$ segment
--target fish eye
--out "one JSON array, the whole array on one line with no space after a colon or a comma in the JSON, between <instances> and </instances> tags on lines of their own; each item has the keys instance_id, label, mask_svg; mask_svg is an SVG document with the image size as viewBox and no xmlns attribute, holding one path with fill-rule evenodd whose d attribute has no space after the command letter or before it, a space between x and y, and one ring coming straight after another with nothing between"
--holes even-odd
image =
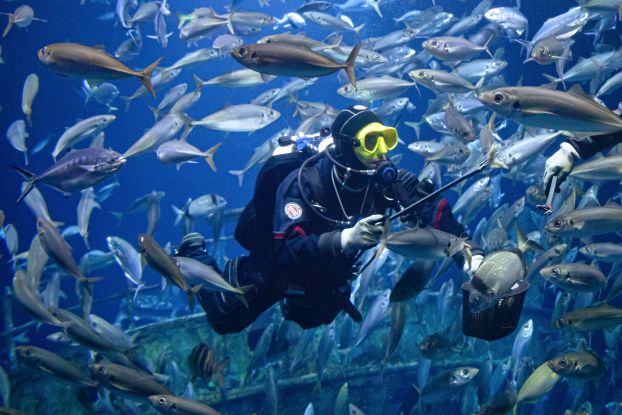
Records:
<instances>
[{"instance_id":1,"label":"fish eye","mask_svg":"<svg viewBox=\"0 0 622 415\"><path fill-rule=\"evenodd\" d=\"M553 268L551 272L552 272L553 275L558 276L560 273L558 268L556 267L554 268Z\"/></svg>"},{"instance_id":2,"label":"fish eye","mask_svg":"<svg viewBox=\"0 0 622 415\"><path fill-rule=\"evenodd\" d=\"M254 51L253 51L250 56L252 59L256 59L257 57L257 53Z\"/></svg>"},{"instance_id":3,"label":"fish eye","mask_svg":"<svg viewBox=\"0 0 622 415\"><path fill-rule=\"evenodd\" d=\"M247 50L243 47L240 47L239 49L239 53L240 55L244 55L246 51Z\"/></svg>"},{"instance_id":4,"label":"fish eye","mask_svg":"<svg viewBox=\"0 0 622 415\"><path fill-rule=\"evenodd\" d=\"M567 366L567 362L565 358L561 358L559 362L559 366L563 368Z\"/></svg>"},{"instance_id":5,"label":"fish eye","mask_svg":"<svg viewBox=\"0 0 622 415\"><path fill-rule=\"evenodd\" d=\"M438 41L434 40L431 42L432 47L433 46L434 47L438 46Z\"/></svg>"},{"instance_id":6,"label":"fish eye","mask_svg":"<svg viewBox=\"0 0 622 415\"><path fill-rule=\"evenodd\" d=\"M166 399L162 397L161 396L158 400L158 404L163 405L167 404L166 403Z\"/></svg>"},{"instance_id":7,"label":"fish eye","mask_svg":"<svg viewBox=\"0 0 622 415\"><path fill-rule=\"evenodd\" d=\"M346 86L344 89L345 92L351 92L352 88L350 86Z\"/></svg>"},{"instance_id":8,"label":"fish eye","mask_svg":"<svg viewBox=\"0 0 622 415\"><path fill-rule=\"evenodd\" d=\"M501 93L495 93L493 97L495 103L499 104L500 103L504 100L504 95Z\"/></svg>"},{"instance_id":9,"label":"fish eye","mask_svg":"<svg viewBox=\"0 0 622 415\"><path fill-rule=\"evenodd\" d=\"M560 219L556 219L554 222L554 226L557 228L560 228L562 223L561 224L561 220Z\"/></svg>"},{"instance_id":10,"label":"fish eye","mask_svg":"<svg viewBox=\"0 0 622 415\"><path fill-rule=\"evenodd\" d=\"M98 373L103 375L104 374L106 373L106 370L104 366L100 366L97 370Z\"/></svg>"},{"instance_id":11,"label":"fish eye","mask_svg":"<svg viewBox=\"0 0 622 415\"><path fill-rule=\"evenodd\" d=\"M27 349L25 353L26 358L27 357L31 357L32 355L33 354L31 349Z\"/></svg>"},{"instance_id":12,"label":"fish eye","mask_svg":"<svg viewBox=\"0 0 622 415\"><path fill-rule=\"evenodd\" d=\"M466 369L462 369L461 373L462 373L463 376L467 376L469 373L470 372Z\"/></svg>"}]
</instances>

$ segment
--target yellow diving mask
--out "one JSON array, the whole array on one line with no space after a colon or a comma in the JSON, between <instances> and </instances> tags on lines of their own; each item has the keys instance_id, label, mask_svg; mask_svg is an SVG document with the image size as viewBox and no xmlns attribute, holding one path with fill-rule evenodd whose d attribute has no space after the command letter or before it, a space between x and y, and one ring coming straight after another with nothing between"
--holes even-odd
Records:
<instances>
[{"instance_id":1,"label":"yellow diving mask","mask_svg":"<svg viewBox=\"0 0 622 415\"><path fill-rule=\"evenodd\" d=\"M396 147L398 143L398 137L396 129L392 127L388 127L378 122L373 122L362 128L356 135L359 145L355 148L355 152L362 158L367 160L378 157L385 154Z\"/></svg>"}]
</instances>

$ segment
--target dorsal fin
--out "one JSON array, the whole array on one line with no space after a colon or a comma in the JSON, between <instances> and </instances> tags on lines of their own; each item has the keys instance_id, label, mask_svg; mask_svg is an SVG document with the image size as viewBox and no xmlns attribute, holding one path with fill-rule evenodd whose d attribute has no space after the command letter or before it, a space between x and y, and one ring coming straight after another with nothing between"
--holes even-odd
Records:
<instances>
[{"instance_id":1,"label":"dorsal fin","mask_svg":"<svg viewBox=\"0 0 622 415\"><path fill-rule=\"evenodd\" d=\"M569 94L579 97L583 98L587 98L591 100L594 99L589 95L581 88L580 84L574 84L568 91Z\"/></svg>"}]
</instances>

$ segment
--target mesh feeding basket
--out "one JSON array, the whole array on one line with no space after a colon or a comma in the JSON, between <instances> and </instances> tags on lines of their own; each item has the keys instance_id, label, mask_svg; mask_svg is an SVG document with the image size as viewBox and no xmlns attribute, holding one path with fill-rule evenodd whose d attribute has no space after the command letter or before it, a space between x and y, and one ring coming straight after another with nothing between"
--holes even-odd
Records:
<instances>
[{"instance_id":1,"label":"mesh feeding basket","mask_svg":"<svg viewBox=\"0 0 622 415\"><path fill-rule=\"evenodd\" d=\"M471 312L469 301L469 290L471 282L467 281L462 285L463 299L463 305L462 328L465 335L474 337L490 341L498 340L512 333L517 327L520 317L525 297L529 284L524 281L520 281L517 287L508 294L500 299L495 305L481 312Z\"/></svg>"}]
</instances>

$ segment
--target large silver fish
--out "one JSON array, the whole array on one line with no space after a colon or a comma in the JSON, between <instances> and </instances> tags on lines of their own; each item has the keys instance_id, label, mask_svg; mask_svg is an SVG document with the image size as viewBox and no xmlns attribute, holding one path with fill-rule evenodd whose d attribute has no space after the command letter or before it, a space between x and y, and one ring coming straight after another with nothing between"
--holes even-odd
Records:
<instances>
[{"instance_id":1,"label":"large silver fish","mask_svg":"<svg viewBox=\"0 0 622 415\"><path fill-rule=\"evenodd\" d=\"M154 408L160 413L169 414L173 413L180 414L207 415L220 415L221 413L208 405L195 401L182 398L172 395L150 395L148 398Z\"/></svg>"},{"instance_id":2,"label":"large silver fish","mask_svg":"<svg viewBox=\"0 0 622 415\"><path fill-rule=\"evenodd\" d=\"M52 352L39 347L28 345L21 345L16 347L18 359L39 372L47 375L51 375L64 382L83 387L96 387L98 383L82 372L78 366L71 362Z\"/></svg>"},{"instance_id":3,"label":"large silver fish","mask_svg":"<svg viewBox=\"0 0 622 415\"><path fill-rule=\"evenodd\" d=\"M591 265L576 263L565 263L546 267L540 270L540 275L555 285L565 290L573 292L591 292L600 290L606 285L607 280L604 274L597 268Z\"/></svg>"},{"instance_id":4,"label":"large silver fish","mask_svg":"<svg viewBox=\"0 0 622 415\"><path fill-rule=\"evenodd\" d=\"M95 47L90 47L75 43L58 43L45 46L38 51L38 56L40 61L51 69L62 74L67 75L77 76L88 79L115 79L133 76L137 77L151 94L155 97L155 91L151 84L151 75L160 62L161 58L154 62L142 71L137 71L133 70L112 57L102 49Z\"/></svg>"},{"instance_id":5,"label":"large silver fish","mask_svg":"<svg viewBox=\"0 0 622 415\"><path fill-rule=\"evenodd\" d=\"M116 393L134 398L148 398L149 396L161 394L168 395L173 394L166 387L157 382L156 378L152 375L147 373L112 363L104 362L94 363L89 365L92 376L112 391Z\"/></svg>"},{"instance_id":6,"label":"large silver fish","mask_svg":"<svg viewBox=\"0 0 622 415\"><path fill-rule=\"evenodd\" d=\"M37 175L19 167L13 166L28 182L15 204L20 202L33 188L37 183L42 183L54 188L66 194L92 187L114 174L125 164L126 158L112 150L93 148L87 148L70 152L42 173Z\"/></svg>"},{"instance_id":7,"label":"large silver fish","mask_svg":"<svg viewBox=\"0 0 622 415\"><path fill-rule=\"evenodd\" d=\"M574 168L569 176L583 180L587 180L595 182L599 181L614 180L619 181L622 176L622 155L615 156L609 156L582 163Z\"/></svg>"},{"instance_id":8,"label":"large silver fish","mask_svg":"<svg viewBox=\"0 0 622 415\"><path fill-rule=\"evenodd\" d=\"M590 134L604 134L622 130L622 119L611 111L597 103L583 92L577 84L568 92L557 91L542 87L508 87L496 89L479 94L478 98L490 109L523 125L566 131L579 132Z\"/></svg>"},{"instance_id":9,"label":"large silver fish","mask_svg":"<svg viewBox=\"0 0 622 415\"><path fill-rule=\"evenodd\" d=\"M588 208L576 210L559 215L548 223L545 228L548 233L553 237L585 237L614 232L618 232L622 227L622 208L618 205L608 205L608 206Z\"/></svg>"},{"instance_id":10,"label":"large silver fish","mask_svg":"<svg viewBox=\"0 0 622 415\"><path fill-rule=\"evenodd\" d=\"M13 290L16 298L32 316L38 320L52 325L61 326L63 325L63 321L54 316L41 301L41 297L39 293L35 288L31 286L28 276L22 270L17 270L12 281Z\"/></svg>"},{"instance_id":11,"label":"large silver fish","mask_svg":"<svg viewBox=\"0 0 622 415\"><path fill-rule=\"evenodd\" d=\"M107 127L110 123L116 119L115 115L104 114L90 117L79 122L66 130L59 139L52 153L53 158L56 159L62 151L75 145L84 140L94 137Z\"/></svg>"},{"instance_id":12,"label":"large silver fish","mask_svg":"<svg viewBox=\"0 0 622 415\"><path fill-rule=\"evenodd\" d=\"M80 282L89 283L100 280L102 278L89 278L85 277L73 258L72 249L60 234L57 228L52 223L41 217L37 217L37 229L40 242L48 256L67 272L77 278Z\"/></svg>"},{"instance_id":13,"label":"large silver fish","mask_svg":"<svg viewBox=\"0 0 622 415\"><path fill-rule=\"evenodd\" d=\"M249 104L242 104L228 107L224 109L211 114L198 121L193 121L189 124L193 127L200 126L215 130L229 132L253 132L265 127L278 119L282 115L278 111L268 107L260 106Z\"/></svg>"}]
</instances>

